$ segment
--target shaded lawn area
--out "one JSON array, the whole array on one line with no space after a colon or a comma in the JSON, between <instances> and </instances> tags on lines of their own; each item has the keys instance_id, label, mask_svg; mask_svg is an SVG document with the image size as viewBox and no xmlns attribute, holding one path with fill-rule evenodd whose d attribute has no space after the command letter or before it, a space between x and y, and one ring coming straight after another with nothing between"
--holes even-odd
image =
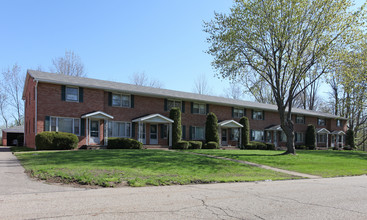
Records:
<instances>
[{"instance_id":1,"label":"shaded lawn area","mask_svg":"<svg viewBox=\"0 0 367 220\"><path fill-rule=\"evenodd\" d=\"M111 186L125 182L131 186L160 185L201 183L228 182L271 180L294 179L300 178L284 174L233 162L178 152L151 150L89 150L85 151L45 152L36 152L16 153L17 158L19 159L26 170L31 176L48 181L60 181L66 183L74 183L90 185Z\"/></svg>"},{"instance_id":2,"label":"shaded lawn area","mask_svg":"<svg viewBox=\"0 0 367 220\"><path fill-rule=\"evenodd\" d=\"M193 152L225 157L267 165L274 167L325 177L329 177L346 176L367 174L367 153L363 152L347 151L333 151L321 150L317 151L305 150L297 150L297 155L280 155L281 151L248 150L247 150L193 150Z\"/></svg>"}]
</instances>

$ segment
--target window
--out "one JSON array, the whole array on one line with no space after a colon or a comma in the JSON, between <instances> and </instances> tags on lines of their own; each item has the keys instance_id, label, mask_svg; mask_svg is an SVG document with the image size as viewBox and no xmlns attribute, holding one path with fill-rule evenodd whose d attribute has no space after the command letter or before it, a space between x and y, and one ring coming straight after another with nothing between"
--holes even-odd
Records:
<instances>
[{"instance_id":1,"label":"window","mask_svg":"<svg viewBox=\"0 0 367 220\"><path fill-rule=\"evenodd\" d=\"M303 116L297 115L296 118L296 123L299 124L304 124L305 122L305 117Z\"/></svg>"},{"instance_id":2,"label":"window","mask_svg":"<svg viewBox=\"0 0 367 220\"><path fill-rule=\"evenodd\" d=\"M80 135L80 119L76 118L71 118L55 117L51 117L50 120L51 120L50 127L50 131L54 131L63 132L72 133L78 136Z\"/></svg>"},{"instance_id":3,"label":"window","mask_svg":"<svg viewBox=\"0 0 367 220\"><path fill-rule=\"evenodd\" d=\"M130 137L131 125L129 122L117 122L113 121L108 123L108 133L109 137Z\"/></svg>"},{"instance_id":4,"label":"window","mask_svg":"<svg viewBox=\"0 0 367 220\"><path fill-rule=\"evenodd\" d=\"M336 120L336 125L337 127L341 127L342 125L341 124L341 120L339 119Z\"/></svg>"},{"instance_id":5,"label":"window","mask_svg":"<svg viewBox=\"0 0 367 220\"><path fill-rule=\"evenodd\" d=\"M204 127L192 127L192 140L202 140L206 139L204 137Z\"/></svg>"},{"instance_id":6,"label":"window","mask_svg":"<svg viewBox=\"0 0 367 220\"><path fill-rule=\"evenodd\" d=\"M264 141L264 131L258 130L252 130L251 139L254 141Z\"/></svg>"},{"instance_id":7,"label":"window","mask_svg":"<svg viewBox=\"0 0 367 220\"><path fill-rule=\"evenodd\" d=\"M252 115L252 119L259 120L263 120L264 116L263 118L263 111L259 111L253 110Z\"/></svg>"},{"instance_id":8,"label":"window","mask_svg":"<svg viewBox=\"0 0 367 220\"><path fill-rule=\"evenodd\" d=\"M167 124L163 124L162 127L163 130L161 131L162 133L162 137L165 139L169 138L168 137L168 125Z\"/></svg>"},{"instance_id":9,"label":"window","mask_svg":"<svg viewBox=\"0 0 367 220\"><path fill-rule=\"evenodd\" d=\"M178 108L181 110L182 108L182 101L174 100L167 100L167 109L168 111L172 109L171 108L177 107Z\"/></svg>"},{"instance_id":10,"label":"window","mask_svg":"<svg viewBox=\"0 0 367 220\"><path fill-rule=\"evenodd\" d=\"M318 142L321 143L326 143L327 138L327 134L318 134L317 139L318 137Z\"/></svg>"},{"instance_id":11,"label":"window","mask_svg":"<svg viewBox=\"0 0 367 220\"><path fill-rule=\"evenodd\" d=\"M295 138L296 142L301 143L305 142L304 141L305 135L304 133L296 132L295 134Z\"/></svg>"},{"instance_id":12,"label":"window","mask_svg":"<svg viewBox=\"0 0 367 220\"><path fill-rule=\"evenodd\" d=\"M282 131L281 134L280 139L282 142L286 142L287 141L287 137L284 131Z\"/></svg>"},{"instance_id":13,"label":"window","mask_svg":"<svg viewBox=\"0 0 367 220\"><path fill-rule=\"evenodd\" d=\"M112 94L112 106L125 107L130 107L130 95L116 94Z\"/></svg>"},{"instance_id":14,"label":"window","mask_svg":"<svg viewBox=\"0 0 367 220\"><path fill-rule=\"evenodd\" d=\"M239 139L239 133L240 135L239 130L238 128L232 128L231 133L231 140L234 141L238 141Z\"/></svg>"},{"instance_id":15,"label":"window","mask_svg":"<svg viewBox=\"0 0 367 220\"><path fill-rule=\"evenodd\" d=\"M193 113L198 114L206 114L206 108L205 104L194 103L193 106Z\"/></svg>"},{"instance_id":16,"label":"window","mask_svg":"<svg viewBox=\"0 0 367 220\"><path fill-rule=\"evenodd\" d=\"M318 119L318 125L322 125L325 126L326 124L326 123L325 119L319 118Z\"/></svg>"},{"instance_id":17,"label":"window","mask_svg":"<svg viewBox=\"0 0 367 220\"><path fill-rule=\"evenodd\" d=\"M266 134L266 142L271 143L272 141L272 133L269 131L267 131Z\"/></svg>"},{"instance_id":18,"label":"window","mask_svg":"<svg viewBox=\"0 0 367 220\"><path fill-rule=\"evenodd\" d=\"M65 92L65 100L67 101L71 101L78 102L79 100L79 88L75 87L66 87Z\"/></svg>"},{"instance_id":19,"label":"window","mask_svg":"<svg viewBox=\"0 0 367 220\"><path fill-rule=\"evenodd\" d=\"M236 118L240 118L244 116L244 109L236 108L234 108L233 111L233 117Z\"/></svg>"}]
</instances>

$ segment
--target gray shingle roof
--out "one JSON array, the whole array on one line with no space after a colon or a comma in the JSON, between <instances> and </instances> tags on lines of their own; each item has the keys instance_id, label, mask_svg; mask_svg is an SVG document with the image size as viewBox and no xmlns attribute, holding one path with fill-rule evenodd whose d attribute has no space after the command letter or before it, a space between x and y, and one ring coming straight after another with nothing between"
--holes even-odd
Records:
<instances>
[{"instance_id":1,"label":"gray shingle roof","mask_svg":"<svg viewBox=\"0 0 367 220\"><path fill-rule=\"evenodd\" d=\"M203 95L192 93L172 90L141 86L124 83L81 77L70 76L59 74L38 71L28 70L29 75L40 82L54 83L54 84L78 86L83 87L100 89L108 91L113 91L153 97L171 98L184 100L185 101L191 101L204 102L210 104L216 104L237 107L242 107L252 109L257 109L277 112L277 105L266 104L248 101L231 99L217 96ZM293 112L296 114L308 115L310 116L330 118L343 118L327 113L319 112L303 109L293 108Z\"/></svg>"},{"instance_id":2,"label":"gray shingle roof","mask_svg":"<svg viewBox=\"0 0 367 220\"><path fill-rule=\"evenodd\" d=\"M4 131L8 133L24 133L24 126L22 125L20 126L16 126L8 128L2 129Z\"/></svg>"}]
</instances>

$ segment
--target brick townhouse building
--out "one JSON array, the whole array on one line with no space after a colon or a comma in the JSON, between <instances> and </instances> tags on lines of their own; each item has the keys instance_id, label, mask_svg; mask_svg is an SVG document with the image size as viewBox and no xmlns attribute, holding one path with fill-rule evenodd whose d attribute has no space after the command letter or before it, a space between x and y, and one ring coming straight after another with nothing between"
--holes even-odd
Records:
<instances>
[{"instance_id":1,"label":"brick townhouse building","mask_svg":"<svg viewBox=\"0 0 367 220\"><path fill-rule=\"evenodd\" d=\"M136 139L147 145L160 145L171 146L170 139L172 121L169 117L169 110L173 107L180 107L182 114L182 136L184 140L204 140L206 115L209 111L215 113L218 119L220 142L222 146L234 146L239 145L241 124L237 123L242 116L248 116L251 132L249 137L253 140L273 143L277 146L284 146L286 138L280 127L280 121L277 110L277 106L273 105L199 94L127 84L123 83L28 70L23 93L23 98L25 102L24 139L26 146L35 148L35 135L44 131L60 131L74 133L79 137L79 147L85 145L106 145L108 137L128 137ZM346 119L331 114L295 108L293 114L296 144L303 145L308 124L314 124L317 131L317 146L326 148L343 145L345 133L347 128Z\"/></svg>"}]
</instances>

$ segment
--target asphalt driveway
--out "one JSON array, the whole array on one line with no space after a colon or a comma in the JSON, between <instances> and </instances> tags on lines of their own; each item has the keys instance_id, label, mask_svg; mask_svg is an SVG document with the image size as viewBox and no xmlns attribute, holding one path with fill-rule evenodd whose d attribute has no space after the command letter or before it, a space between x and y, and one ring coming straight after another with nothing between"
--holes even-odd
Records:
<instances>
[{"instance_id":1,"label":"asphalt driveway","mask_svg":"<svg viewBox=\"0 0 367 220\"><path fill-rule=\"evenodd\" d=\"M0 156L0 219L293 219L367 219L367 176L294 180L286 181L236 183L174 186L131 188L133 187L90 189L90 190L45 184L41 182L31 180L25 175L22 167L11 153L1 151Z\"/></svg>"}]
</instances>

